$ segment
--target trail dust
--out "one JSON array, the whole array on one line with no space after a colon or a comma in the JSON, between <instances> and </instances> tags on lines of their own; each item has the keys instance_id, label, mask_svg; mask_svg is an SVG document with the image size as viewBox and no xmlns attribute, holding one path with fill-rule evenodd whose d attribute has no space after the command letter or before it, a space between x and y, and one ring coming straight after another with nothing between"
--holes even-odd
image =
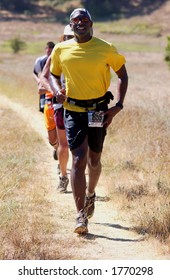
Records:
<instances>
[{"instance_id":1,"label":"trail dust","mask_svg":"<svg viewBox=\"0 0 170 280\"><path fill-rule=\"evenodd\" d=\"M138 234L133 231L132 225L128 224L126 217L123 218L121 214L114 207L109 200L108 194L105 188L106 180L102 177L96 189L97 194L95 214L89 221L89 233L84 237L80 237L73 233L75 224L75 207L70 185L69 185L67 194L59 194L56 192L56 188L58 180L58 175L56 172L56 161L53 160L52 155L52 151L47 138L47 133L44 125L43 114L38 112L34 112L30 109L23 107L23 105L10 101L7 97L1 95L1 104L4 106L13 110L20 116L22 115L22 120L30 124L30 125L40 136L44 140L45 144L41 152L49 154L49 161L46 162L48 170L51 171L45 176L49 176L49 186L46 186L49 199L51 202L51 212L56 225L56 231L54 235L56 242L70 259L105 260L109 259L114 260L162 260L169 259L160 250L157 241L151 239L146 236ZM70 174L71 162L71 154L69 157L68 172Z\"/></svg>"}]
</instances>

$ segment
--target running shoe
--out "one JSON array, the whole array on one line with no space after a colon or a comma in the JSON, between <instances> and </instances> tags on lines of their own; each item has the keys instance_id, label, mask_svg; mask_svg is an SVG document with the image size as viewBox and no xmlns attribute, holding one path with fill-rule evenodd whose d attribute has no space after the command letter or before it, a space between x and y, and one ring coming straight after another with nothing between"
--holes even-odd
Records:
<instances>
[{"instance_id":1,"label":"running shoe","mask_svg":"<svg viewBox=\"0 0 170 280\"><path fill-rule=\"evenodd\" d=\"M58 160L58 158L57 151L55 149L53 152L53 156L54 160Z\"/></svg>"},{"instance_id":2,"label":"running shoe","mask_svg":"<svg viewBox=\"0 0 170 280\"><path fill-rule=\"evenodd\" d=\"M77 215L76 220L76 224L74 232L80 234L84 234L88 233L88 227L87 229L88 221L87 216L85 211L84 210L83 208L82 211L81 209Z\"/></svg>"},{"instance_id":3,"label":"running shoe","mask_svg":"<svg viewBox=\"0 0 170 280\"><path fill-rule=\"evenodd\" d=\"M88 219L92 217L94 213L95 205L95 198L96 196L94 192L94 195L91 197L86 196L85 199L85 206L84 208L86 212L87 216Z\"/></svg>"},{"instance_id":4,"label":"running shoe","mask_svg":"<svg viewBox=\"0 0 170 280\"><path fill-rule=\"evenodd\" d=\"M69 181L68 177L66 176L61 176L63 177L59 176L59 184L57 188L58 192L62 193L66 193L67 192L67 188Z\"/></svg>"}]
</instances>

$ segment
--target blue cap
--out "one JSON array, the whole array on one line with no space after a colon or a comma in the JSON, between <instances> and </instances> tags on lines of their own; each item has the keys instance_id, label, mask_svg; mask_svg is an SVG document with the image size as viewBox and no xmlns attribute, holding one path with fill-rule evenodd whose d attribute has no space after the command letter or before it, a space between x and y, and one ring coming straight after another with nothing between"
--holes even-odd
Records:
<instances>
[{"instance_id":1,"label":"blue cap","mask_svg":"<svg viewBox=\"0 0 170 280\"><path fill-rule=\"evenodd\" d=\"M82 15L80 16L84 16L87 17L91 22L92 20L90 13L85 9L83 8L78 8L74 10L73 11L70 16L70 22L73 18L77 18L75 17Z\"/></svg>"}]
</instances>

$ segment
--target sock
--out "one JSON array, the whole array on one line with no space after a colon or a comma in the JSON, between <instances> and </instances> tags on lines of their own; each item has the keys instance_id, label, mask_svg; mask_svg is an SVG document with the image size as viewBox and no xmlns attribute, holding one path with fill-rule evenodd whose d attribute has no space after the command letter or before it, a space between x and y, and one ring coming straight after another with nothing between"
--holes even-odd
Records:
<instances>
[{"instance_id":1,"label":"sock","mask_svg":"<svg viewBox=\"0 0 170 280\"><path fill-rule=\"evenodd\" d=\"M91 194L88 190L86 193L87 197L93 197L94 196L94 192L92 193Z\"/></svg>"}]
</instances>

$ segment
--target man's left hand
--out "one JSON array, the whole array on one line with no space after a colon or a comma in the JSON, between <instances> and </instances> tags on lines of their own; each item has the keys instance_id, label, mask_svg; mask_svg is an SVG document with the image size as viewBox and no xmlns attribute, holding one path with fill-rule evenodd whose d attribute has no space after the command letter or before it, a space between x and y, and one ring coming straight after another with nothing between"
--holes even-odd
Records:
<instances>
[{"instance_id":1,"label":"man's left hand","mask_svg":"<svg viewBox=\"0 0 170 280\"><path fill-rule=\"evenodd\" d=\"M106 118L103 124L105 128L109 128L107 127L111 124L112 120L116 115L117 114L121 111L121 108L117 107L118 106L114 106L110 108L103 114L107 117Z\"/></svg>"}]
</instances>

